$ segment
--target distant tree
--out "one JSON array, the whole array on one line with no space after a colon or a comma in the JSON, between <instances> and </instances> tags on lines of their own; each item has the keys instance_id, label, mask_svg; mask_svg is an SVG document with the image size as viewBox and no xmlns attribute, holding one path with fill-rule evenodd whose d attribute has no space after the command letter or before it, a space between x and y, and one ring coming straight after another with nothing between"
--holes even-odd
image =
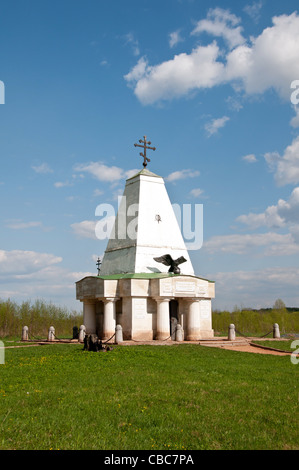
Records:
<instances>
[{"instance_id":1,"label":"distant tree","mask_svg":"<svg viewBox=\"0 0 299 470\"><path fill-rule=\"evenodd\" d=\"M273 309L278 310L285 310L286 308L286 306L282 299L277 299L274 304L273 307Z\"/></svg>"}]
</instances>

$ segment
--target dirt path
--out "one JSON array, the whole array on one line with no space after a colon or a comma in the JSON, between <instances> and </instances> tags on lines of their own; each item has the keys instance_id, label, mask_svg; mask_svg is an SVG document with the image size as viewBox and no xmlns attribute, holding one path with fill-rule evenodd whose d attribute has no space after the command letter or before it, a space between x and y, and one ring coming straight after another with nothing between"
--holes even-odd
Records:
<instances>
[{"instance_id":1,"label":"dirt path","mask_svg":"<svg viewBox=\"0 0 299 470\"><path fill-rule=\"evenodd\" d=\"M283 356L288 356L292 353L286 352L282 352L274 350L266 349L265 349L261 347L253 346L249 344L244 344L240 345L235 345L219 346L215 345L210 347L217 347L228 350L232 350L241 352L245 352L263 354Z\"/></svg>"}]
</instances>

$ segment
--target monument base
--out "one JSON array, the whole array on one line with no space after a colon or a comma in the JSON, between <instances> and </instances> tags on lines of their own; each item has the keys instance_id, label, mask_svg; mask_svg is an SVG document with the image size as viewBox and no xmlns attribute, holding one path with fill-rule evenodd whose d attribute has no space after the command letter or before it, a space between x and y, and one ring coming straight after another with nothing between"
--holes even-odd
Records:
<instances>
[{"instance_id":1,"label":"monument base","mask_svg":"<svg viewBox=\"0 0 299 470\"><path fill-rule=\"evenodd\" d=\"M213 338L211 300L214 296L214 283L196 276L178 275L171 273L137 273L108 276L92 276L84 278L76 283L76 289L77 299L84 303L84 318L83 322L87 327L89 334L94 333L103 339L108 339L114 334L116 325L121 325L124 340L148 341L157 340L175 339L177 325L181 325L185 341L196 341L202 339L208 339Z\"/></svg>"}]
</instances>

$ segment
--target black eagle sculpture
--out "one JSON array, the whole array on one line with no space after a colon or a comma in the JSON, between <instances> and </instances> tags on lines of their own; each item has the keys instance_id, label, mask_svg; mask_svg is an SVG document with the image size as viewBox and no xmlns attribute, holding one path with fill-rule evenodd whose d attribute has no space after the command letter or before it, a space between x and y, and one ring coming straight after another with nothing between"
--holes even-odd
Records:
<instances>
[{"instance_id":1,"label":"black eagle sculpture","mask_svg":"<svg viewBox=\"0 0 299 470\"><path fill-rule=\"evenodd\" d=\"M170 254L167 254L160 257L152 258L156 261L170 267L168 271L168 272L172 272L175 274L180 274L180 268L177 266L187 261L183 256L182 256L175 260L173 260Z\"/></svg>"}]
</instances>

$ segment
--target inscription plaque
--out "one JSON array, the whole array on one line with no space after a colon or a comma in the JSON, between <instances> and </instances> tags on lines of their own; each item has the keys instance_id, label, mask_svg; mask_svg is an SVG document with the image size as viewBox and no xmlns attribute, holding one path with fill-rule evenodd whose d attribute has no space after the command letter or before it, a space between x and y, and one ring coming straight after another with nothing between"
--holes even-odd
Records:
<instances>
[{"instance_id":1,"label":"inscription plaque","mask_svg":"<svg viewBox=\"0 0 299 470\"><path fill-rule=\"evenodd\" d=\"M195 284L194 282L182 281L177 281L175 285L176 292L186 293L195 292Z\"/></svg>"},{"instance_id":2,"label":"inscription plaque","mask_svg":"<svg viewBox=\"0 0 299 470\"><path fill-rule=\"evenodd\" d=\"M201 317L202 319L206 319L210 318L211 312L211 304L209 300L204 300L200 301L200 307Z\"/></svg>"},{"instance_id":3,"label":"inscription plaque","mask_svg":"<svg viewBox=\"0 0 299 470\"><path fill-rule=\"evenodd\" d=\"M146 304L147 300L145 299L133 299L134 313L135 318L137 318L141 319L145 318L146 310Z\"/></svg>"}]
</instances>

